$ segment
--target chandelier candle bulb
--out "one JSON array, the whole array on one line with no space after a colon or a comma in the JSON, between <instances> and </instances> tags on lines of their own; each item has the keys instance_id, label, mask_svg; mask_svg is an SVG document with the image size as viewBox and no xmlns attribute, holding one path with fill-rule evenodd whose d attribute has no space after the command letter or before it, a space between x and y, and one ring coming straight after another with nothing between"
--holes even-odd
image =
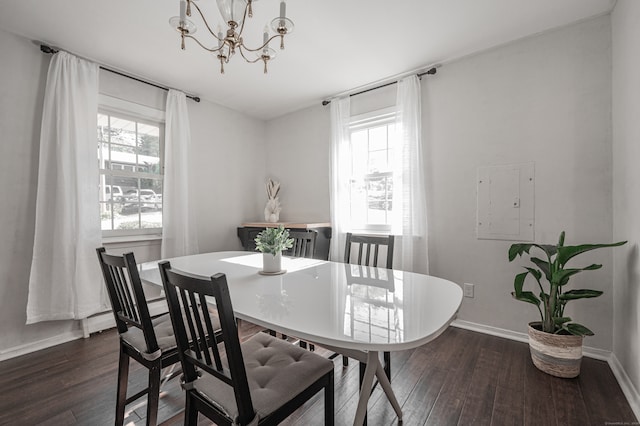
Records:
<instances>
[{"instance_id":1,"label":"chandelier candle bulb","mask_svg":"<svg viewBox=\"0 0 640 426\"><path fill-rule=\"evenodd\" d=\"M268 55L268 42L269 36L268 27L269 26L265 25L263 35L263 45L264 43L263 53L264 55Z\"/></svg>"},{"instance_id":2,"label":"chandelier candle bulb","mask_svg":"<svg viewBox=\"0 0 640 426\"><path fill-rule=\"evenodd\" d=\"M286 2L283 0L282 0L280 4L280 18L284 19L286 16Z\"/></svg>"},{"instance_id":3,"label":"chandelier candle bulb","mask_svg":"<svg viewBox=\"0 0 640 426\"><path fill-rule=\"evenodd\" d=\"M218 48L221 49L223 48L224 42L223 36L222 29L220 25L218 25L217 32L217 36L219 40Z\"/></svg>"},{"instance_id":4,"label":"chandelier candle bulb","mask_svg":"<svg viewBox=\"0 0 640 426\"><path fill-rule=\"evenodd\" d=\"M180 24L183 28L185 26L186 20L186 0L182 0L181 2L180 0Z\"/></svg>"}]
</instances>

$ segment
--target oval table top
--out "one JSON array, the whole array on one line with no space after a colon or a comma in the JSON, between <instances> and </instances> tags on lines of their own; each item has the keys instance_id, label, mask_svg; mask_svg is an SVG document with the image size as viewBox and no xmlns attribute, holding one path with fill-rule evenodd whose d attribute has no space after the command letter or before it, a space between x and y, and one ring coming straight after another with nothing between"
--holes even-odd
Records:
<instances>
[{"instance_id":1,"label":"oval table top","mask_svg":"<svg viewBox=\"0 0 640 426\"><path fill-rule=\"evenodd\" d=\"M447 280L422 274L310 259L282 257L282 267L287 271L279 275L262 275L262 253L243 252L214 252L168 259L173 269L207 277L220 273L226 274L234 311L237 317L267 328L311 342L342 348L366 351L396 351L418 347L434 339L443 332L454 318L461 304L463 293L459 285ZM162 286L158 266L158 261L140 264L140 277L145 282Z\"/></svg>"}]
</instances>

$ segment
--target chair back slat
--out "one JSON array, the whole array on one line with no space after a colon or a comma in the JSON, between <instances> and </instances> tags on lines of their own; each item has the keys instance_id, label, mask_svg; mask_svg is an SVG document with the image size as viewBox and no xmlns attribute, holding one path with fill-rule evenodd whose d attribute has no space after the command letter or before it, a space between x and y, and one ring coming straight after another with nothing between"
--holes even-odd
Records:
<instances>
[{"instance_id":1,"label":"chair back slat","mask_svg":"<svg viewBox=\"0 0 640 426\"><path fill-rule=\"evenodd\" d=\"M307 231L290 231L289 235L294 241L292 248L284 252L285 255L296 257L312 258L314 254L316 238L317 238L317 230L309 230Z\"/></svg>"},{"instance_id":2,"label":"chair back slat","mask_svg":"<svg viewBox=\"0 0 640 426\"><path fill-rule=\"evenodd\" d=\"M247 424L255 416L237 329L225 274L216 274L209 279L172 271L169 261L159 263L160 270L183 368L185 386L198 379L196 367L201 368L220 380L233 387L239 415L238 424ZM227 366L222 365L219 346L221 342L214 336L210 313L206 306L208 302L215 302L219 318Z\"/></svg>"},{"instance_id":3,"label":"chair back slat","mask_svg":"<svg viewBox=\"0 0 640 426\"><path fill-rule=\"evenodd\" d=\"M190 311L193 315L193 321L195 325L195 333L192 333L192 340L199 349L200 355L204 357L204 362L209 366L212 362L211 352L217 353L218 351L217 344L213 345L210 345L203 323L205 317L209 317L208 312L206 315L200 310L206 308L206 301L204 307L200 302L200 296L193 292L189 292L188 297L191 307Z\"/></svg>"},{"instance_id":4,"label":"chair back slat","mask_svg":"<svg viewBox=\"0 0 640 426\"><path fill-rule=\"evenodd\" d=\"M384 261L384 267L388 269L392 269L393 262L394 240L394 235L382 236L359 235L357 234L347 233L344 260L345 263L355 263L360 265L378 267L379 260ZM356 262L352 260L352 245L357 246ZM380 247L386 247L386 259L381 254Z\"/></svg>"},{"instance_id":5,"label":"chair back slat","mask_svg":"<svg viewBox=\"0 0 640 426\"><path fill-rule=\"evenodd\" d=\"M176 289L179 296L182 321L186 321L185 330L186 337L189 344L187 352L194 365L203 369L214 375L230 385L232 384L222 364L218 346L221 340L216 340L215 334L212 327L206 327L212 331L207 335L202 326L202 320L210 319L209 312L205 313L207 304L201 302L204 298L180 288ZM212 356L215 361L214 365L211 364Z\"/></svg>"},{"instance_id":6,"label":"chair back slat","mask_svg":"<svg viewBox=\"0 0 640 426\"><path fill-rule=\"evenodd\" d=\"M138 308L131 292L130 282L127 278L125 268L123 267L118 267L111 265L109 267L112 275L121 308L119 314L124 321L129 321L139 327L143 327L140 323L140 317L138 314Z\"/></svg>"},{"instance_id":7,"label":"chair back slat","mask_svg":"<svg viewBox=\"0 0 640 426\"><path fill-rule=\"evenodd\" d=\"M107 288L119 334L125 333L131 325L142 330L147 347L148 353L154 353L159 349L138 271L134 253L127 253L121 256L108 255L104 247L97 248L97 253Z\"/></svg>"},{"instance_id":8,"label":"chair back slat","mask_svg":"<svg viewBox=\"0 0 640 426\"><path fill-rule=\"evenodd\" d=\"M216 331L214 329L210 314L208 313L212 312L207 309L208 312L207 315L203 315L205 320L206 332L207 336L214 336L215 339ZM217 370L222 370L223 368L221 359L220 355L218 351L214 351L213 354L215 366ZM203 310L207 308L207 303L204 295L200 294L199 303Z\"/></svg>"}]
</instances>

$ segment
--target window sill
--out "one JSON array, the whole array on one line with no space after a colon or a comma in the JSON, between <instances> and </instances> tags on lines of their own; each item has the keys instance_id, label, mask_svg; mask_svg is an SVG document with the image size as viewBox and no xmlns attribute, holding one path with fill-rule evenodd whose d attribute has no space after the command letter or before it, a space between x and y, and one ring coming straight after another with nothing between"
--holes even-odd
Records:
<instances>
[{"instance_id":1,"label":"window sill","mask_svg":"<svg viewBox=\"0 0 640 426\"><path fill-rule=\"evenodd\" d=\"M363 235L371 235L373 236L384 235L384 236L393 234L390 229L386 230L380 229L372 230L374 229L355 229L346 232L350 232L354 234Z\"/></svg>"},{"instance_id":2,"label":"window sill","mask_svg":"<svg viewBox=\"0 0 640 426\"><path fill-rule=\"evenodd\" d=\"M103 237L101 242L105 245L125 243L140 242L147 242L162 241L162 234L148 234L146 235L139 235L117 236Z\"/></svg>"}]
</instances>

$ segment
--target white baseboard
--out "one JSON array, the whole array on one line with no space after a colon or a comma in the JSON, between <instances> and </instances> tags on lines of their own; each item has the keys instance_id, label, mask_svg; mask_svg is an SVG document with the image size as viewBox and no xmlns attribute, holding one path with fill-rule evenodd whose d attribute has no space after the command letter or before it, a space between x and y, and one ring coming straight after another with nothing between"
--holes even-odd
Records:
<instances>
[{"instance_id":1,"label":"white baseboard","mask_svg":"<svg viewBox=\"0 0 640 426\"><path fill-rule=\"evenodd\" d=\"M637 419L640 419L640 392L636 388L617 358L613 352L601 349L585 346L583 348L583 355L592 358L604 361L608 363L629 404ZM477 332L505 338L521 342L528 342L528 335L525 333L518 332L456 319L450 324L455 327Z\"/></svg>"},{"instance_id":2,"label":"white baseboard","mask_svg":"<svg viewBox=\"0 0 640 426\"><path fill-rule=\"evenodd\" d=\"M111 311L107 311L92 316L81 321L81 329L68 332L45 339L5 349L0 351L0 361L2 361L41 350L74 340L82 338L87 338L90 334L115 327L115 320ZM158 299L148 302L150 315L153 316L168 312L168 308L165 299Z\"/></svg>"},{"instance_id":3,"label":"white baseboard","mask_svg":"<svg viewBox=\"0 0 640 426\"><path fill-rule=\"evenodd\" d=\"M501 337L516 341L528 343L528 337L526 333L522 333L490 326L484 325L463 320L456 319L450 324L455 327L490 335Z\"/></svg>"},{"instance_id":4,"label":"white baseboard","mask_svg":"<svg viewBox=\"0 0 640 426\"><path fill-rule=\"evenodd\" d=\"M610 367L630 405L630 406L636 417L636 419L640 420L640 392L634 385L616 356L613 352L608 362Z\"/></svg>"},{"instance_id":5,"label":"white baseboard","mask_svg":"<svg viewBox=\"0 0 640 426\"><path fill-rule=\"evenodd\" d=\"M455 327L478 332L521 342L528 343L528 334L485 325L457 319L450 324ZM611 351L601 349L587 346L583 346L583 355L592 358L609 362L612 354Z\"/></svg>"},{"instance_id":6,"label":"white baseboard","mask_svg":"<svg viewBox=\"0 0 640 426\"><path fill-rule=\"evenodd\" d=\"M82 330L74 330L45 339L5 349L0 352L0 361L2 361L24 355L41 350L74 340L82 338L83 334Z\"/></svg>"}]
</instances>

